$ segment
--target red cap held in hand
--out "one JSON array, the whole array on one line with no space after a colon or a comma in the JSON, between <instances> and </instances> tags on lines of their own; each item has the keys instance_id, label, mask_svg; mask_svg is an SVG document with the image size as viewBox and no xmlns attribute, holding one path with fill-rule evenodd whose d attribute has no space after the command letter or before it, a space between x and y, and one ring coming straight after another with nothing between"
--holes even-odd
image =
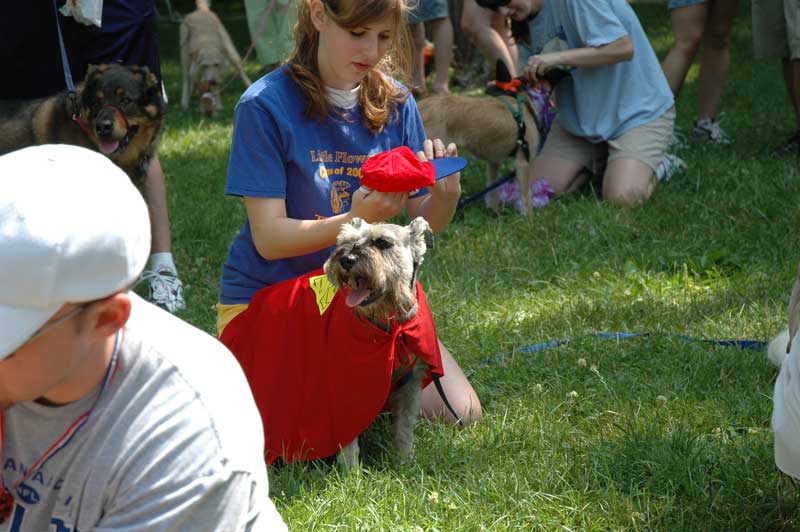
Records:
<instances>
[{"instance_id":1,"label":"red cap held in hand","mask_svg":"<svg viewBox=\"0 0 800 532\"><path fill-rule=\"evenodd\" d=\"M368 158L362 165L361 185L382 192L408 192L433 185L435 181L459 171L467 165L467 160L460 157L452 157L438 158L428 162L420 161L410 148L406 146L400 146L393 149L376 154Z\"/></svg>"}]
</instances>

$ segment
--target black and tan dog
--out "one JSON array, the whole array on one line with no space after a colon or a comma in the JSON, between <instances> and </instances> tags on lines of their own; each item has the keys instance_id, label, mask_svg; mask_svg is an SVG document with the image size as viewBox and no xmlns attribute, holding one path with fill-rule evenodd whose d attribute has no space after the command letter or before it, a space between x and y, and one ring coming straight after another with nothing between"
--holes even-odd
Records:
<instances>
[{"instance_id":1,"label":"black and tan dog","mask_svg":"<svg viewBox=\"0 0 800 532\"><path fill-rule=\"evenodd\" d=\"M76 89L76 95L65 92L46 98L25 102L11 114L5 114L9 108L0 111L0 155L28 146L55 143L72 144L96 150L106 155L126 172L137 186L141 187L148 162L154 152L159 134L162 128L166 107L162 96L160 83L147 67L111 65L90 66L85 79Z\"/></svg>"}]
</instances>

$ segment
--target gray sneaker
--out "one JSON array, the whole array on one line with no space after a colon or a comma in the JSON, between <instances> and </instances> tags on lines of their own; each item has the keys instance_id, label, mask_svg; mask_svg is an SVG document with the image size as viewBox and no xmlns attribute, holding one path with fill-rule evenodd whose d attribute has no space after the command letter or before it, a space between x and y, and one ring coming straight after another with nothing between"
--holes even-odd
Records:
<instances>
[{"instance_id":1,"label":"gray sneaker","mask_svg":"<svg viewBox=\"0 0 800 532\"><path fill-rule=\"evenodd\" d=\"M728 145L732 142L730 138L720 126L720 122L724 119L725 114L721 112L717 119L704 118L695 122L691 133L693 138L706 140L714 144L721 145Z\"/></svg>"},{"instance_id":2,"label":"gray sneaker","mask_svg":"<svg viewBox=\"0 0 800 532\"><path fill-rule=\"evenodd\" d=\"M668 151L677 151L682 150L688 147L684 133L676 126L674 129L667 148Z\"/></svg>"},{"instance_id":3,"label":"gray sneaker","mask_svg":"<svg viewBox=\"0 0 800 532\"><path fill-rule=\"evenodd\" d=\"M658 166L655 173L659 182L667 182L674 174L687 170L687 165L683 160L674 154L666 153L665 154Z\"/></svg>"},{"instance_id":4,"label":"gray sneaker","mask_svg":"<svg viewBox=\"0 0 800 532\"><path fill-rule=\"evenodd\" d=\"M162 269L157 272L151 271L145 271L141 274L138 282L149 281L149 288L148 299L153 303L169 312L174 313L185 308L182 283L176 274L167 269Z\"/></svg>"}]
</instances>

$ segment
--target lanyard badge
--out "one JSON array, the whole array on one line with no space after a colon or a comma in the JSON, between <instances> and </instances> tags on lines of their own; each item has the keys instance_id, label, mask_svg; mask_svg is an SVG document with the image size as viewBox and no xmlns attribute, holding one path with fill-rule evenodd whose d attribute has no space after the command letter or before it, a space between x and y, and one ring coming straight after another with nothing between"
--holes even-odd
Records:
<instances>
[{"instance_id":1,"label":"lanyard badge","mask_svg":"<svg viewBox=\"0 0 800 532\"><path fill-rule=\"evenodd\" d=\"M89 409L76 419L58 439L50 446L28 470L26 474L13 485L14 490L19 486L56 454L69 444L75 434L86 424L93 409L98 402L108 384L116 373L118 362L118 352L120 340L120 333L118 332L116 337L111 359L107 368L98 394ZM0 525L6 522L12 514L15 504L15 499L13 494L2 479L2 473L0 470ZM5 418L4 411L0 410L0 467L2 467L2 457L5 446Z\"/></svg>"}]
</instances>

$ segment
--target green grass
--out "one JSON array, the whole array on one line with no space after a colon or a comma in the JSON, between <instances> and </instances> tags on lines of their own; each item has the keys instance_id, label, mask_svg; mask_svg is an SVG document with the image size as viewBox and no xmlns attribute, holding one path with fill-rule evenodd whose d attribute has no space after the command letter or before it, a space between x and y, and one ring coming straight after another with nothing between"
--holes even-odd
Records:
<instances>
[{"instance_id":1,"label":"green grass","mask_svg":"<svg viewBox=\"0 0 800 532\"><path fill-rule=\"evenodd\" d=\"M794 494L783 498L772 456L771 395L775 372L761 353L683 341L666 333L680 333L706 338L767 339L785 324L785 306L798 258L799 161L772 161L765 154L791 132L792 120L778 63L752 61L749 10L736 21L732 71L723 97L724 127L735 140L731 148L692 146L682 154L691 169L658 189L652 201L640 209L611 209L591 191L555 202L526 219L508 211L495 217L476 204L459 213L429 254L421 273L442 339L471 377L487 415L479 425L462 430L439 423L418 424L418 456L415 465L401 465L393 457L385 420L366 433L363 470L348 475L321 463L271 470L271 495L292 530L347 531L663 530L787 530L800 527L800 511ZM213 331L220 269L229 243L246 215L240 201L222 195L230 143L232 109L243 86L235 79L224 100L224 112L213 121L180 109L177 26L165 22L160 25L164 74L172 104L160 150L168 181L175 257L186 286L188 309L181 316L204 330ZM671 44L671 32L663 3L636 7L660 58ZM240 4L215 2L241 51L250 43ZM696 65L678 102L678 123L686 132L695 116ZM483 183L484 164L474 161L462 176L466 195L478 191ZM665 333L617 342L586 336L595 330ZM526 355L514 348L561 337L574 339L566 346ZM499 363L482 367L481 362L495 354L512 352ZM252 61L247 69L256 76L259 67Z\"/></svg>"}]
</instances>

